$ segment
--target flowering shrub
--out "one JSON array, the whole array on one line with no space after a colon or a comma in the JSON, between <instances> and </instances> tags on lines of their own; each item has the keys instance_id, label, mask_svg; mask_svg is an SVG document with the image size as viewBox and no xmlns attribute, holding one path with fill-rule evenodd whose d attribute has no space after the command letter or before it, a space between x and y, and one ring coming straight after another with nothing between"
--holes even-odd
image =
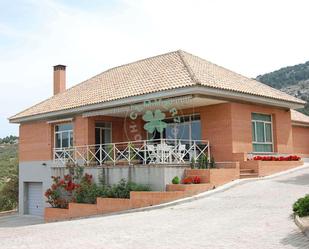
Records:
<instances>
[{"instance_id":1,"label":"flowering shrub","mask_svg":"<svg viewBox=\"0 0 309 249\"><path fill-rule=\"evenodd\" d=\"M281 156L277 157L273 156L257 156L253 157L253 160L271 161L297 161L301 159L302 158L296 155L291 155L289 156Z\"/></svg>"},{"instance_id":2,"label":"flowering shrub","mask_svg":"<svg viewBox=\"0 0 309 249\"><path fill-rule=\"evenodd\" d=\"M97 197L110 198L130 198L130 191L150 191L150 186L138 184L133 182L128 182L123 178L118 184L110 185L101 184L99 185L93 182L93 176L87 173L80 177L76 177L76 175L69 174L64 176L64 180L59 177L52 177L53 183L51 187L45 192L45 196L47 197L47 201L52 207L57 208L68 208L68 204L71 202L84 203L95 204Z\"/></svg>"},{"instance_id":3,"label":"flowering shrub","mask_svg":"<svg viewBox=\"0 0 309 249\"><path fill-rule=\"evenodd\" d=\"M102 195L103 189L104 188L102 188L93 182L93 179L92 175L86 173L81 179L80 182L80 187L74 192L74 196L77 203L85 203L94 204L96 203L96 199L97 197Z\"/></svg>"},{"instance_id":4,"label":"flowering shrub","mask_svg":"<svg viewBox=\"0 0 309 249\"><path fill-rule=\"evenodd\" d=\"M193 183L196 184L200 184L201 182L201 178L199 176L195 176L194 178L193 176Z\"/></svg>"},{"instance_id":5,"label":"flowering shrub","mask_svg":"<svg viewBox=\"0 0 309 249\"><path fill-rule=\"evenodd\" d=\"M60 177L56 177L52 176L53 182L52 186L45 192L45 196L47 197L47 201L52 207L59 208L67 208L69 202L75 202L74 191L80 187L80 185L75 183L74 183L73 179L71 175L66 175L65 174L64 179L60 179Z\"/></svg>"},{"instance_id":6,"label":"flowering shrub","mask_svg":"<svg viewBox=\"0 0 309 249\"><path fill-rule=\"evenodd\" d=\"M183 180L183 184L192 184L193 182L192 178L190 177L185 177Z\"/></svg>"}]
</instances>

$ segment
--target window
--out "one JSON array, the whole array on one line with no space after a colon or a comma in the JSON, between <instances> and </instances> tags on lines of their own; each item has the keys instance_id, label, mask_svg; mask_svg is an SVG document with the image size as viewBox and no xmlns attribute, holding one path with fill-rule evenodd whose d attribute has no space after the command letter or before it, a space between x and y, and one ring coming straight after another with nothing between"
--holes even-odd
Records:
<instances>
[{"instance_id":1,"label":"window","mask_svg":"<svg viewBox=\"0 0 309 249\"><path fill-rule=\"evenodd\" d=\"M273 148L272 129L272 119L271 115L260 114L256 113L252 113L252 131L253 151L256 152L273 152Z\"/></svg>"},{"instance_id":2,"label":"window","mask_svg":"<svg viewBox=\"0 0 309 249\"><path fill-rule=\"evenodd\" d=\"M167 123L167 126L165 130L164 130L162 134L157 133L153 134L148 134L148 139L158 139L162 138L171 139L194 140L201 140L201 127L200 116L198 115L192 114L194 115L188 115L179 117L179 119L169 118L168 118L163 121Z\"/></svg>"},{"instance_id":3,"label":"window","mask_svg":"<svg viewBox=\"0 0 309 249\"><path fill-rule=\"evenodd\" d=\"M72 147L73 145L73 127L72 123L66 123L64 124L60 124L55 126L55 148L61 148Z\"/></svg>"}]
</instances>

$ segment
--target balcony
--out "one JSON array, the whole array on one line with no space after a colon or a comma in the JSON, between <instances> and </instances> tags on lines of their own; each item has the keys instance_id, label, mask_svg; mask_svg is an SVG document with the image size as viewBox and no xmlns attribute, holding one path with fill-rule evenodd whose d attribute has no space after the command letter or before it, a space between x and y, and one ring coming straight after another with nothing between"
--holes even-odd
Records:
<instances>
[{"instance_id":1,"label":"balcony","mask_svg":"<svg viewBox=\"0 0 309 249\"><path fill-rule=\"evenodd\" d=\"M210 152L209 141L205 140L192 140L170 139L158 139L154 140L148 140L132 141L116 143L101 144L69 147L67 148L54 148L53 153L54 166L64 167L69 162L80 165L89 166L108 166L127 165L168 164L172 165L183 164L188 164L192 162L197 162L203 158L204 159L210 160Z\"/></svg>"}]
</instances>

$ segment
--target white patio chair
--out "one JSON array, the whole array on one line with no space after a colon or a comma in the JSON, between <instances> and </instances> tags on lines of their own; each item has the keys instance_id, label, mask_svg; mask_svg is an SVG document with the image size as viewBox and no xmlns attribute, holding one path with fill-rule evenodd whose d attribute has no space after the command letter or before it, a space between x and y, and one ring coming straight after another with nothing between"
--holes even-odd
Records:
<instances>
[{"instance_id":1,"label":"white patio chair","mask_svg":"<svg viewBox=\"0 0 309 249\"><path fill-rule=\"evenodd\" d=\"M172 162L172 147L165 143L161 144L158 144L157 147L157 153L159 157L159 160L156 161L163 163L166 162Z\"/></svg>"},{"instance_id":2,"label":"white patio chair","mask_svg":"<svg viewBox=\"0 0 309 249\"><path fill-rule=\"evenodd\" d=\"M186 145L184 144L180 144L179 143L178 148L176 151L175 158L178 163L185 161L182 159L185 157L186 153Z\"/></svg>"},{"instance_id":3,"label":"white patio chair","mask_svg":"<svg viewBox=\"0 0 309 249\"><path fill-rule=\"evenodd\" d=\"M158 157L156 149L154 145L146 145L148 156L150 160L149 164L150 163L154 163L156 162Z\"/></svg>"}]
</instances>

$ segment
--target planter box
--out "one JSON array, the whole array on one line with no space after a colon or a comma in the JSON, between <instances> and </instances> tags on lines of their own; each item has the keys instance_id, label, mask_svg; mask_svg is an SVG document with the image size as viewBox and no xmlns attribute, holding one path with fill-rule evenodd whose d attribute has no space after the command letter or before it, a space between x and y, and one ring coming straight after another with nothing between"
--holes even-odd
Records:
<instances>
[{"instance_id":1,"label":"planter box","mask_svg":"<svg viewBox=\"0 0 309 249\"><path fill-rule=\"evenodd\" d=\"M137 208L151 206L171 201L185 197L184 193L183 191L167 192L150 192L144 191L146 192L140 191L133 191L131 192L130 193L130 197L132 208Z\"/></svg>"},{"instance_id":2,"label":"planter box","mask_svg":"<svg viewBox=\"0 0 309 249\"><path fill-rule=\"evenodd\" d=\"M184 191L185 196L189 196L193 195L209 190L213 188L213 185L212 185L208 183L204 183L199 184L168 184L166 188L168 192L169 191Z\"/></svg>"},{"instance_id":3,"label":"planter box","mask_svg":"<svg viewBox=\"0 0 309 249\"><path fill-rule=\"evenodd\" d=\"M99 213L106 213L117 212L125 210L131 209L131 203L130 199L112 198L97 198L97 209Z\"/></svg>"},{"instance_id":4,"label":"planter box","mask_svg":"<svg viewBox=\"0 0 309 249\"><path fill-rule=\"evenodd\" d=\"M224 168L214 169L210 169L210 183L216 187L227 183L240 178L240 174L238 166L237 168Z\"/></svg>"},{"instance_id":5,"label":"planter box","mask_svg":"<svg viewBox=\"0 0 309 249\"><path fill-rule=\"evenodd\" d=\"M185 172L185 176L188 177L192 177L199 176L201 180L201 183L209 183L209 175L210 177L209 170L207 169L186 169Z\"/></svg>"},{"instance_id":6,"label":"planter box","mask_svg":"<svg viewBox=\"0 0 309 249\"><path fill-rule=\"evenodd\" d=\"M73 218L81 217L85 217L98 214L97 208L97 204L89 204L73 203L69 203L69 205L68 209L54 208L45 208L44 217L45 221L48 222L66 220Z\"/></svg>"},{"instance_id":7,"label":"planter box","mask_svg":"<svg viewBox=\"0 0 309 249\"><path fill-rule=\"evenodd\" d=\"M99 214L117 212L127 210L134 208L146 207L163 203L171 201L185 197L184 191L163 192L131 191L130 194L130 199L112 198L97 198L97 204L92 204L70 203L68 209L52 208L45 208L45 213L44 217L46 222L65 220L73 218L81 217L85 217Z\"/></svg>"},{"instance_id":8,"label":"planter box","mask_svg":"<svg viewBox=\"0 0 309 249\"><path fill-rule=\"evenodd\" d=\"M296 224L305 235L309 238L309 216L305 217L300 217L296 215L294 216L294 220Z\"/></svg>"},{"instance_id":9,"label":"planter box","mask_svg":"<svg viewBox=\"0 0 309 249\"><path fill-rule=\"evenodd\" d=\"M44 217L45 222L50 222L64 220L71 218L69 216L69 211L68 209L54 208L45 208Z\"/></svg>"},{"instance_id":10,"label":"planter box","mask_svg":"<svg viewBox=\"0 0 309 249\"><path fill-rule=\"evenodd\" d=\"M97 205L95 204L74 203L73 203L69 203L69 209L68 215L69 213L70 218L83 217L85 217L98 214Z\"/></svg>"},{"instance_id":11,"label":"planter box","mask_svg":"<svg viewBox=\"0 0 309 249\"><path fill-rule=\"evenodd\" d=\"M185 171L185 175L188 176L200 176L202 181L202 183L209 183L213 186L218 186L232 181L236 179L239 179L239 167L231 167L229 168L222 168L202 169L188 169Z\"/></svg>"},{"instance_id":12,"label":"planter box","mask_svg":"<svg viewBox=\"0 0 309 249\"><path fill-rule=\"evenodd\" d=\"M257 161L259 162L259 166L258 172L259 176L265 176L290 169L303 165L305 163L301 160L299 161Z\"/></svg>"},{"instance_id":13,"label":"planter box","mask_svg":"<svg viewBox=\"0 0 309 249\"><path fill-rule=\"evenodd\" d=\"M283 171L297 167L303 165L304 163L302 160L298 161L267 161L255 160L251 160L243 163L244 167L249 169L253 169L260 176L265 176L269 175Z\"/></svg>"}]
</instances>

